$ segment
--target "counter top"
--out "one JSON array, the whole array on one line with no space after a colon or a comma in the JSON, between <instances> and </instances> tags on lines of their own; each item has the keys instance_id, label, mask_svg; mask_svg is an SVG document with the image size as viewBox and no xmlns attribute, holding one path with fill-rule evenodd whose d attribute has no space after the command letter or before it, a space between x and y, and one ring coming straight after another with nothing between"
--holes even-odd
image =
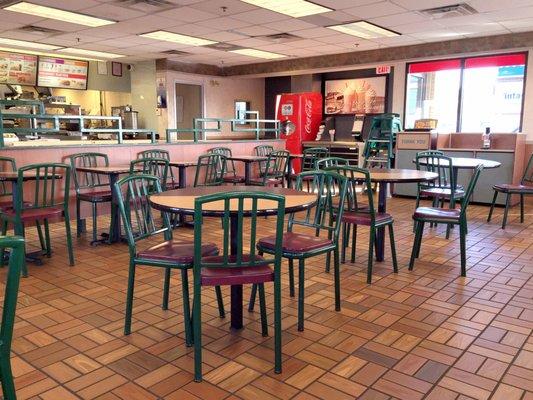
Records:
<instances>
[{"instance_id":1,"label":"counter top","mask_svg":"<svg viewBox=\"0 0 533 400\"><path fill-rule=\"evenodd\" d=\"M492 149L472 148L439 148L438 150L444 151L448 151L469 152L485 152L510 153L514 153L515 151L516 150L504 149Z\"/></svg>"}]
</instances>

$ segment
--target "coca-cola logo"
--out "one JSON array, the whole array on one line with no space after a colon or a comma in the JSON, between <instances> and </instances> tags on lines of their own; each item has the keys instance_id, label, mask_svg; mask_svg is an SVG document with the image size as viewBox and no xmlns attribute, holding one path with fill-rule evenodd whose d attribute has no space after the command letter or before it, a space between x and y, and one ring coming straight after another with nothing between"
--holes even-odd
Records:
<instances>
[{"instance_id":1,"label":"coca-cola logo","mask_svg":"<svg viewBox=\"0 0 533 400\"><path fill-rule=\"evenodd\" d=\"M312 113L312 104L311 100L307 99L306 98L305 107L305 123L304 128L306 133L309 134L311 133L311 125L312 121L311 117Z\"/></svg>"}]
</instances>

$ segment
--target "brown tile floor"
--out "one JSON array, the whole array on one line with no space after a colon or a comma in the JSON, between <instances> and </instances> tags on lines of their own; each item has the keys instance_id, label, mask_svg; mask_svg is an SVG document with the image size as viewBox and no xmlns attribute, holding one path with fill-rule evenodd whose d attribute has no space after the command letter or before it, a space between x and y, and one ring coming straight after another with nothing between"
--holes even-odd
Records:
<instances>
[{"instance_id":1,"label":"brown tile floor","mask_svg":"<svg viewBox=\"0 0 533 400\"><path fill-rule=\"evenodd\" d=\"M284 373L276 376L272 370L272 339L261 337L257 313L245 313L245 329L235 334L228 331L229 318L218 319L212 291L204 290L204 384L192 382L193 362L190 349L184 346L178 274L173 282L170 311L160 309L162 271L144 268L138 272L133 333L127 338L122 332L128 256L126 245L92 247L88 245L89 235L75 241L76 266L70 269L66 263L63 225L54 225L53 242L55 253L41 266L30 265L30 277L22 280L13 346L13 364L19 399L67 400L72 399L277 399L448 399L533 399L533 204L528 204L526 222L520 225L515 207L505 232L500 229L501 209L497 210L493 223L485 224L487 207L472 206L469 213L468 258L468 278L459 278L459 233L454 231L450 240L444 240L443 227L425 232L421 257L412 273L406 269L413 239L410 216L414 205L413 200L391 199L389 210L394 216L401 271L394 276L389 260L377 265L373 285L365 285L366 229L360 229L357 263L342 265L342 312L333 311L332 275L324 273L324 257L308 262L306 294L306 331L296 331L296 301L288 296L287 275L283 276ZM176 237L191 237L192 230L176 230ZM213 231L219 228L219 220L214 220ZM271 219L262 221L266 227L271 227ZM224 294L229 305L229 294L226 287Z\"/></svg>"}]
</instances>

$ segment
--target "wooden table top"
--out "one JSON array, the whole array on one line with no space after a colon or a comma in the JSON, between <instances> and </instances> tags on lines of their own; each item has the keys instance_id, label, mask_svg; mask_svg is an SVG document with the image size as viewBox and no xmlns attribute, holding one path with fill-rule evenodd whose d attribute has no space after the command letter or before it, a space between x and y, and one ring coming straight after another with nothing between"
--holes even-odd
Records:
<instances>
[{"instance_id":1,"label":"wooden table top","mask_svg":"<svg viewBox=\"0 0 533 400\"><path fill-rule=\"evenodd\" d=\"M438 178L438 174L431 172L407 169L370 169L370 177L372 182L398 183L402 183L432 181Z\"/></svg>"},{"instance_id":2,"label":"wooden table top","mask_svg":"<svg viewBox=\"0 0 533 400\"><path fill-rule=\"evenodd\" d=\"M0 171L0 181L17 181L18 179L18 172L14 171ZM36 180L37 176L37 175L33 170L32 172L28 171L24 172L23 179L24 181L35 180ZM56 178L61 179L62 179L62 175L60 174L55 174ZM47 174L50 178L53 174ZM42 178L43 174L38 175Z\"/></svg>"},{"instance_id":3,"label":"wooden table top","mask_svg":"<svg viewBox=\"0 0 533 400\"><path fill-rule=\"evenodd\" d=\"M191 160L187 161L171 161L169 162L169 166L176 167L183 167L196 166L198 162L196 161L198 160Z\"/></svg>"},{"instance_id":4,"label":"wooden table top","mask_svg":"<svg viewBox=\"0 0 533 400\"><path fill-rule=\"evenodd\" d=\"M117 165L115 166L97 166L93 167L79 166L76 167L77 171L88 172L99 174L109 175L114 174L120 174L129 173L130 169L130 165Z\"/></svg>"},{"instance_id":5,"label":"wooden table top","mask_svg":"<svg viewBox=\"0 0 533 400\"><path fill-rule=\"evenodd\" d=\"M460 157L451 157L452 163L453 168L466 169L472 169L476 168L480 163L485 168L497 168L502 164L499 162L490 160L474 158ZM448 166L448 162L445 160L441 160L440 165L444 166ZM427 165L427 160L419 160L420 165ZM435 164L434 162L430 164ZM415 162L415 160L412 161Z\"/></svg>"},{"instance_id":6,"label":"wooden table top","mask_svg":"<svg viewBox=\"0 0 533 400\"><path fill-rule=\"evenodd\" d=\"M288 213L300 211L308 208L314 205L316 201L316 195L304 191L282 188L268 188L253 186L213 186L209 187L204 187L188 188L172 190L150 196L149 200L152 206L158 210L170 212L179 212L191 214L194 212L194 203L196 198L204 195L228 192L266 192L272 194L279 194L284 196L286 201L285 212ZM272 215L277 214L277 203L269 200L262 200L258 202L257 215ZM204 215L220 216L223 212L224 206L224 201L219 201L204 205ZM244 213L251 211L251 201L244 201ZM230 202L231 212L237 212L237 201Z\"/></svg>"},{"instance_id":7,"label":"wooden table top","mask_svg":"<svg viewBox=\"0 0 533 400\"><path fill-rule=\"evenodd\" d=\"M265 156L249 155L231 155L233 156L227 158L230 160L248 162L252 162L265 161L269 158Z\"/></svg>"}]
</instances>

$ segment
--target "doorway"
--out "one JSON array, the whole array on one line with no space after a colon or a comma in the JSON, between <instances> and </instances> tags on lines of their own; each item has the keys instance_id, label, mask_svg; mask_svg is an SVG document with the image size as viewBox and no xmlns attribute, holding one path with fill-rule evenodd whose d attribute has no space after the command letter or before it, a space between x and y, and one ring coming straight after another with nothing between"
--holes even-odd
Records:
<instances>
[{"instance_id":1,"label":"doorway","mask_svg":"<svg viewBox=\"0 0 533 400\"><path fill-rule=\"evenodd\" d=\"M203 117L203 87L199 84L195 84L175 83L176 125L176 129L190 129L194 128L193 123L193 119Z\"/></svg>"}]
</instances>

